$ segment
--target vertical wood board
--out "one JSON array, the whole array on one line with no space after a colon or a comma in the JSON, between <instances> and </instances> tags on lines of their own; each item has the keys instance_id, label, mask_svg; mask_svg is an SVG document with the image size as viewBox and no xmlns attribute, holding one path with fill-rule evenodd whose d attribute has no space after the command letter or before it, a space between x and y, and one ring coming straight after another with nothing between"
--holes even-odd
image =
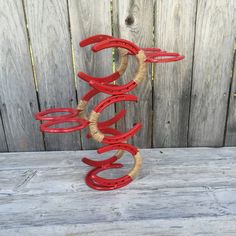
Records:
<instances>
[{"instance_id":1,"label":"vertical wood board","mask_svg":"<svg viewBox=\"0 0 236 236\"><path fill-rule=\"evenodd\" d=\"M113 14L114 32L114 36L129 40L141 47L153 47L153 13L154 1L150 0L143 1L139 0L135 1L130 0L128 1L113 0ZM127 112L123 121L118 126L122 131L126 131L132 127L135 122L142 122L142 128L135 137L127 141L140 148L151 147L152 123L152 78L151 63L147 67L147 71L146 78L135 89L130 92L138 97L138 103L126 102L117 105L118 110L125 108ZM120 84L125 84L134 79L135 74L137 67L137 63L135 57L129 55L129 63L126 71L122 77L118 82ZM118 62L118 58L116 58L116 62Z\"/></svg>"},{"instance_id":2,"label":"vertical wood board","mask_svg":"<svg viewBox=\"0 0 236 236\"><path fill-rule=\"evenodd\" d=\"M162 0L156 2L155 19L155 47L157 47L170 52L177 52L180 54L185 56L185 59L181 61L168 63L158 64L155 65L154 79L153 122L153 147L180 147L187 146L187 140L190 98L191 83L192 67L192 62L194 41L196 6L197 1L192 1L190 2L186 0L177 1L171 0Z\"/></svg>"},{"instance_id":3,"label":"vertical wood board","mask_svg":"<svg viewBox=\"0 0 236 236\"><path fill-rule=\"evenodd\" d=\"M39 111L33 78L32 67L30 57L28 41L25 22L22 2L14 0L8 1L0 0L0 7L0 49L1 53L0 60L0 108L7 141L9 149L9 151L29 151L44 150L42 134L38 133L38 126L34 119L34 114Z\"/></svg>"},{"instance_id":4,"label":"vertical wood board","mask_svg":"<svg viewBox=\"0 0 236 236\"><path fill-rule=\"evenodd\" d=\"M70 38L69 29L67 0L63 0L41 1L25 0L26 15L28 23L30 38L32 45L35 73L38 85L39 99L42 110L57 107L76 107L76 93L73 70ZM80 132L75 133L61 134L45 134L45 142L47 150L73 150L80 149Z\"/></svg>"},{"instance_id":5,"label":"vertical wood board","mask_svg":"<svg viewBox=\"0 0 236 236\"><path fill-rule=\"evenodd\" d=\"M234 49L234 44L236 29L235 19L236 11L236 1L227 1L217 0L215 1L199 0L198 3L196 30L193 75L191 104L189 134L188 146L221 146L223 145L229 89L232 73L232 64Z\"/></svg>"},{"instance_id":6,"label":"vertical wood board","mask_svg":"<svg viewBox=\"0 0 236 236\"><path fill-rule=\"evenodd\" d=\"M112 54L111 50L106 50L101 52L95 53L91 51L91 46L88 46L82 49L79 45L79 42L85 38L98 34L102 34L111 35L111 20L110 1L104 0L97 1L95 0L85 0L79 1L73 0L69 0L69 7L71 27L72 40L74 52L75 66L76 73L80 71L92 76L96 77L100 77L108 75L112 73ZM91 139L87 139L86 134L88 133L88 129L81 131L82 149L94 149L102 145ZM79 99L91 88L88 84L81 80L77 77L76 81L78 97ZM98 94L89 102L87 111L87 115L91 112L92 108L100 102L104 98L108 96ZM114 113L114 106L112 105L107 108L101 115L101 119L107 119L112 117Z\"/></svg>"},{"instance_id":7,"label":"vertical wood board","mask_svg":"<svg viewBox=\"0 0 236 236\"><path fill-rule=\"evenodd\" d=\"M8 151L6 140L5 132L4 129L2 121L1 112L0 110L0 152L4 152Z\"/></svg>"},{"instance_id":8,"label":"vertical wood board","mask_svg":"<svg viewBox=\"0 0 236 236\"><path fill-rule=\"evenodd\" d=\"M234 66L232 72L232 76L233 76L232 80L232 84L230 96L229 101L230 101L229 106L227 125L226 129L225 146L236 146L236 61L234 61ZM236 51L236 41L235 44L235 48L234 48Z\"/></svg>"}]
</instances>

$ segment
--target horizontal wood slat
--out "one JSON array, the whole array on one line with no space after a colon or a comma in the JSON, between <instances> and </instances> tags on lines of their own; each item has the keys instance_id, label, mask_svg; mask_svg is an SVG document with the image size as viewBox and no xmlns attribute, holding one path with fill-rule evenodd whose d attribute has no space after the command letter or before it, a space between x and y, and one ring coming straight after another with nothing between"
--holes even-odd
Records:
<instances>
[{"instance_id":1,"label":"horizontal wood slat","mask_svg":"<svg viewBox=\"0 0 236 236\"><path fill-rule=\"evenodd\" d=\"M102 158L94 151L23 153L12 153L0 154L0 202L1 206L0 217L0 235L9 235L19 234L26 235L70 235L74 234L99 235L121 235L124 231L124 235L186 235L186 231L192 235L235 235L236 203L236 187L235 183L236 173L236 148L199 148L167 149L146 149L140 150L143 160L143 167L137 179L129 185L119 190L103 192L93 190L87 187L84 182L84 175L90 169L81 162L83 156L93 157L96 161ZM109 177L125 174L131 166L134 159L127 155L120 160L127 167L117 170L112 170L104 175Z\"/></svg>"}]
</instances>

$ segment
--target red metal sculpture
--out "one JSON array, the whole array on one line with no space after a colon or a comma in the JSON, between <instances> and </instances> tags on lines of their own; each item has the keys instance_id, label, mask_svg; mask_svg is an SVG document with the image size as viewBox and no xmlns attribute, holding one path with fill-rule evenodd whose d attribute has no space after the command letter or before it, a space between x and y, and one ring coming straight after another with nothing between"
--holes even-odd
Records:
<instances>
[{"instance_id":1,"label":"red metal sculpture","mask_svg":"<svg viewBox=\"0 0 236 236\"><path fill-rule=\"evenodd\" d=\"M98 78L90 76L82 72L78 72L78 76L92 87L81 99L76 109L68 108L58 108L45 110L36 114L36 119L44 122L40 126L41 132L58 133L65 133L78 131L89 126L89 131L87 138L92 138L101 143L106 145L96 150L100 154L113 150L117 151L113 156L105 160L95 161L84 157L82 161L94 168L86 174L86 182L89 187L98 190L111 190L123 187L131 182L135 178L141 167L142 160L139 152L137 148L125 142L141 129L141 123L136 123L129 131L122 133L117 129L110 127L118 121L125 115L126 111L122 110L112 118L103 122L99 122L99 118L103 110L112 104L122 101L137 101L137 97L127 93L134 89L137 85L145 79L146 71L146 63L164 63L182 60L184 57L176 53L165 52L158 48L141 48L129 41L105 35L96 35L85 39L80 42L80 46L83 47L93 44L92 51L97 52L104 49L111 48L118 48L120 59L120 64L115 73L107 76ZM128 174L122 177L113 179L108 179L98 176L98 173L108 169L124 167L119 163L115 162L123 156L125 150L134 156L134 166ZM127 68L129 56L135 56L138 62L138 69L133 79L125 85L115 85L111 83L120 78ZM104 93L110 95L95 106L88 117L86 114L86 108L88 103L91 98L100 93ZM67 128L53 128L52 126L64 123L78 123L78 125ZM57 112L67 112L67 115L53 116L49 115Z\"/></svg>"}]
</instances>

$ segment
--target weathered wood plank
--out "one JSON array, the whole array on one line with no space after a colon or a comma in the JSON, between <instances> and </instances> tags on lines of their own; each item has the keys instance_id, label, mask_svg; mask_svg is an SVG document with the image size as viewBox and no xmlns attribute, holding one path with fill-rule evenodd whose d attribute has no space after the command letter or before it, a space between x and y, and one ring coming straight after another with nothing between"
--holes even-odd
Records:
<instances>
[{"instance_id":1,"label":"weathered wood plank","mask_svg":"<svg viewBox=\"0 0 236 236\"><path fill-rule=\"evenodd\" d=\"M220 148L216 149L206 148L184 149L155 149L141 150L144 160L144 166L138 180L127 187L119 190L105 193L94 191L85 186L82 177L88 168L79 161L83 155L91 156L95 151L35 153L6 153L0 154L0 184L1 188L0 197L0 235L17 233L21 235L37 233L43 235L62 235L75 233L91 235L105 235L112 232L115 236L121 233L134 235L137 229L140 234L157 235L160 231L160 235L182 235L186 232L194 232L190 235L225 233L229 235L234 235L235 231L234 223L236 219L236 184L235 180L236 148Z\"/></svg>"},{"instance_id":2,"label":"weathered wood plank","mask_svg":"<svg viewBox=\"0 0 236 236\"><path fill-rule=\"evenodd\" d=\"M0 171L5 170L17 169L46 168L68 167L79 166L83 167L87 165L81 164L81 159L85 156L97 158L101 158L101 155L97 154L95 150L89 151L76 151L42 152L36 152L4 153L0 154ZM163 158L166 164L181 165L198 165L201 163L206 166L209 161L217 162L215 161L222 160L229 161L232 159L232 162L236 157L236 147L229 147L225 148L181 148L173 149L175 148L153 149L142 149L141 154L144 158L144 163L151 161L158 162ZM109 156L109 153L103 155L103 157Z\"/></svg>"},{"instance_id":3,"label":"weathered wood plank","mask_svg":"<svg viewBox=\"0 0 236 236\"><path fill-rule=\"evenodd\" d=\"M182 147L187 146L188 120L189 116L190 97L191 83L192 63L194 39L194 35L196 6L196 1L181 0L181 1L168 0L156 1L155 14L155 46L171 52L177 52L185 56L184 61L155 65L154 78L153 123L153 147Z\"/></svg>"},{"instance_id":4,"label":"weathered wood plank","mask_svg":"<svg viewBox=\"0 0 236 236\"><path fill-rule=\"evenodd\" d=\"M66 0L61 1L57 0L47 1L41 1L25 0L26 17L27 17L29 32L32 45L35 73L38 85L39 99L42 110L53 107L75 107L77 102L76 99L76 91L74 81L71 47L69 30L67 2ZM77 133L63 134L45 134L45 142L47 150L73 150L80 149L80 135L78 131Z\"/></svg>"},{"instance_id":5,"label":"weathered wood plank","mask_svg":"<svg viewBox=\"0 0 236 236\"><path fill-rule=\"evenodd\" d=\"M234 49L234 39L236 31L235 19L236 11L236 1L223 1L219 0L215 1L199 0L198 4L196 30L194 60L191 104L190 119L189 134L189 138L188 142L190 146L222 146L223 144L229 88L232 73L231 71Z\"/></svg>"},{"instance_id":6,"label":"weathered wood plank","mask_svg":"<svg viewBox=\"0 0 236 236\"><path fill-rule=\"evenodd\" d=\"M168 236L190 236L209 235L220 236L224 235L231 236L235 236L236 229L235 218L227 216L222 216L218 217L209 217L193 218L171 219L158 219L135 221L119 221L103 223L79 224L56 225L32 227L7 229L2 230L2 235L6 235L10 236L21 235L34 236L39 234L40 235L49 236L53 235L62 236L66 235L70 236L75 235L98 236L121 236L125 235L127 236L140 235L157 236L155 235Z\"/></svg>"},{"instance_id":7,"label":"weathered wood plank","mask_svg":"<svg viewBox=\"0 0 236 236\"><path fill-rule=\"evenodd\" d=\"M75 68L76 72L82 71L92 76L101 77L112 73L112 55L111 50L106 50L102 52L96 54L91 51L90 46L84 48L80 48L79 43L84 38L97 34L104 34L111 35L111 22L110 1L104 0L97 1L95 0L85 0L79 1L73 0L69 0L69 7L71 27L72 41L74 50ZM88 131L81 131L82 137L82 145L83 149L94 149L100 146L99 144L91 139L86 139L86 135ZM77 78L77 91L79 99L91 88L88 84L84 82ZM88 108L88 114L97 103L107 96L100 94L90 101ZM102 119L106 119L113 116L114 112L114 106L110 106L110 107L106 109L104 113L102 113Z\"/></svg>"},{"instance_id":8,"label":"weathered wood plank","mask_svg":"<svg viewBox=\"0 0 236 236\"><path fill-rule=\"evenodd\" d=\"M138 181L129 186L129 190L136 189L148 189L179 188L208 186L209 188L227 186L236 187L236 175L235 171L236 165L236 148L228 151L224 150L217 153L209 150L196 152L182 151L172 152L164 151L164 153L160 153L159 150L152 151L144 150L141 152L144 160L142 169L138 177ZM66 152L62 154L57 153L45 155L38 154L22 155L18 158L11 155L5 155L5 158L0 158L2 165L0 172L0 194L27 194L38 194L53 193L72 192L89 191L83 182L84 176L90 169L81 162L82 157L86 156L98 159L102 159L92 151L75 154L77 153ZM107 173L108 177L120 176L127 173L132 165L132 159L128 155L120 161L126 167L117 171L113 170ZM8 161L9 165L5 166ZM19 166L15 166L17 162ZM19 163L20 159L22 164Z\"/></svg>"},{"instance_id":9,"label":"weathered wood plank","mask_svg":"<svg viewBox=\"0 0 236 236\"><path fill-rule=\"evenodd\" d=\"M27 36L22 3L23 2L14 0L8 1L1 0L0 3L1 7L0 12L0 49L1 53L0 62L0 108L7 141L9 149L9 151L27 151L44 150L42 135L38 131L37 123L34 120L34 113L38 112L38 107L34 83Z\"/></svg>"},{"instance_id":10,"label":"weathered wood plank","mask_svg":"<svg viewBox=\"0 0 236 236\"><path fill-rule=\"evenodd\" d=\"M113 0L113 14L114 32L114 36L129 40L142 47L153 47L153 14L154 0L149 0L143 1L139 0L135 1L130 0L128 1ZM149 64L147 72L146 79L134 90L130 92L138 97L138 103L125 102L121 105L117 103L117 111L124 107L127 111L125 118L118 126L121 130L125 131L131 128L133 124L140 121L143 126L136 136L128 141L138 147L143 148L151 147L152 123L152 97L151 64ZM135 57L129 57L129 64L125 73L118 82L120 84L124 84L133 79L137 68L137 63ZM118 63L118 58L115 59Z\"/></svg>"},{"instance_id":11,"label":"weathered wood plank","mask_svg":"<svg viewBox=\"0 0 236 236\"><path fill-rule=\"evenodd\" d=\"M8 150L6 140L5 132L3 126L1 114L1 110L0 113L0 152L7 152Z\"/></svg>"},{"instance_id":12,"label":"weathered wood plank","mask_svg":"<svg viewBox=\"0 0 236 236\"><path fill-rule=\"evenodd\" d=\"M233 62L235 62L233 66L232 73L233 78L232 79L232 84L230 98L229 110L228 112L226 132L225 142L225 146L236 146L236 61ZM236 40L235 42L235 47L234 49L236 54ZM235 53L234 57L236 55Z\"/></svg>"},{"instance_id":13,"label":"weathered wood plank","mask_svg":"<svg viewBox=\"0 0 236 236\"><path fill-rule=\"evenodd\" d=\"M44 226L64 224L78 224L121 221L129 221L165 219L194 218L206 217L229 216L236 217L236 201L235 196L236 192L236 188L217 188L217 189L201 187L187 188L147 189L139 189L126 191L122 190L109 192L96 192L92 190L86 192L81 189L82 194L74 193L65 193L30 195L31 194L11 195L5 195L0 198L1 209L0 216L0 227L4 229L11 228L21 228L31 226Z\"/></svg>"}]
</instances>

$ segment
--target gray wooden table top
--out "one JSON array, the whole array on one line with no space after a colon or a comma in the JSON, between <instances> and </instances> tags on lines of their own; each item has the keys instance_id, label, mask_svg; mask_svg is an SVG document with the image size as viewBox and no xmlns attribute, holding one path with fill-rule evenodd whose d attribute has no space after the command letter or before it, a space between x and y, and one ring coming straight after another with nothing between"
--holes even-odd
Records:
<instances>
[{"instance_id":1,"label":"gray wooden table top","mask_svg":"<svg viewBox=\"0 0 236 236\"><path fill-rule=\"evenodd\" d=\"M0 153L0 235L118 235L220 235L236 235L236 148L192 148L190 149L156 149L140 150L144 160L143 168L137 179L127 187L119 190L108 192L93 191L84 184L84 175L90 168L80 162L83 155L96 159L98 156L95 151L23 153ZM106 175L113 176L123 174L132 166L132 158L128 156L123 158L123 162L128 163L125 169L110 172Z\"/></svg>"}]
</instances>

